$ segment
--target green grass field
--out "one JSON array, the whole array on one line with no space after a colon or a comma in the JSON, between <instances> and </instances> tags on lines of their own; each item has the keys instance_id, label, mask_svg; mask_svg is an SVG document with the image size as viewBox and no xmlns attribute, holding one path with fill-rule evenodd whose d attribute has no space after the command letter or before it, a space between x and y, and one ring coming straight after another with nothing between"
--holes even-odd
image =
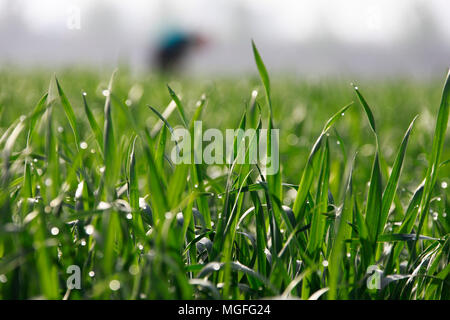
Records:
<instances>
[{"instance_id":1,"label":"green grass field","mask_svg":"<svg viewBox=\"0 0 450 320\"><path fill-rule=\"evenodd\" d=\"M12 69L0 70L0 146L1 150L0 239L0 299L246 299L269 298L334 299L450 299L449 230L450 138L447 132L450 84L444 70L441 78L424 82L408 79L365 80L351 79L307 80L292 76L274 75L271 80L255 47L255 74L242 77L195 78L151 75L137 78L121 68L114 76L87 71L63 70L54 75L46 70L35 71ZM276 175L264 176L257 165L242 164L228 165L185 164L175 165L167 159L174 144L170 137L172 128L184 126L191 130L194 120L202 120L204 128L278 128L281 171ZM80 266L80 289L66 287L72 265ZM174 98L176 106L171 114L161 115ZM380 290L367 285L367 280L380 279ZM367 272L367 268L380 270L374 276ZM252 99L254 89L259 93Z\"/></svg>"}]
</instances>

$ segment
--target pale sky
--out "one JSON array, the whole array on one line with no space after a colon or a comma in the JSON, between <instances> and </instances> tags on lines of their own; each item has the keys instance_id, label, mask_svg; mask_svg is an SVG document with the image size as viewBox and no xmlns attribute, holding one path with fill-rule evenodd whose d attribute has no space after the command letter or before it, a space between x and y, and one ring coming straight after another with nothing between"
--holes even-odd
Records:
<instances>
[{"instance_id":1,"label":"pale sky","mask_svg":"<svg viewBox=\"0 0 450 320\"><path fill-rule=\"evenodd\" d=\"M431 38L444 47L450 47L450 0L261 0L79 0L0 0L0 37L4 37L18 48L12 47L5 53L0 47L0 58L7 56L10 60L16 58L13 50L23 50L33 52L33 39L37 37L45 37L50 45L64 41L81 44L90 37L99 40L98 44L110 52L116 50L131 56L142 56L144 51L165 26L173 26L204 33L213 40L217 48L247 43L251 37L263 44L281 46L306 45L317 42L337 42L344 46L375 46L388 49L416 38ZM68 30L68 20L74 12L74 8L80 12L79 18L80 30ZM64 61L62 52L56 59ZM24 24L26 31L17 27ZM95 56L101 55L99 50ZM89 56L85 56L85 60L89 60Z\"/></svg>"}]
</instances>

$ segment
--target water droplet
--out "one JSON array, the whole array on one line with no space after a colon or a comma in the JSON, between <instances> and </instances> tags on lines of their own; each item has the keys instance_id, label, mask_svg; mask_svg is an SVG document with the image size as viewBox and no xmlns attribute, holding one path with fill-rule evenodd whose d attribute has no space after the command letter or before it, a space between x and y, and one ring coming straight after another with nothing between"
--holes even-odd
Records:
<instances>
[{"instance_id":1,"label":"water droplet","mask_svg":"<svg viewBox=\"0 0 450 320\"><path fill-rule=\"evenodd\" d=\"M85 230L86 234L91 235L94 233L94 226L92 225L87 225L85 228Z\"/></svg>"},{"instance_id":2,"label":"water droplet","mask_svg":"<svg viewBox=\"0 0 450 320\"><path fill-rule=\"evenodd\" d=\"M344 111L342 114L341 112L341 116L344 116L345 115Z\"/></svg>"},{"instance_id":3,"label":"water droplet","mask_svg":"<svg viewBox=\"0 0 450 320\"><path fill-rule=\"evenodd\" d=\"M355 86L354 89L357 90L359 89L358 86Z\"/></svg>"},{"instance_id":4,"label":"water droplet","mask_svg":"<svg viewBox=\"0 0 450 320\"><path fill-rule=\"evenodd\" d=\"M108 90L103 90L102 92L103 96L107 97L108 96L110 95L110 91Z\"/></svg>"},{"instance_id":5,"label":"water droplet","mask_svg":"<svg viewBox=\"0 0 450 320\"><path fill-rule=\"evenodd\" d=\"M130 220L132 219L132 214L130 213L129 212L126 216L127 219Z\"/></svg>"},{"instance_id":6,"label":"water droplet","mask_svg":"<svg viewBox=\"0 0 450 320\"><path fill-rule=\"evenodd\" d=\"M117 280L112 280L111 282L110 280L109 286L111 290L116 291L120 289L120 282Z\"/></svg>"},{"instance_id":7,"label":"water droplet","mask_svg":"<svg viewBox=\"0 0 450 320\"><path fill-rule=\"evenodd\" d=\"M129 269L129 273L132 275L137 275L139 271L139 267L136 265L131 265Z\"/></svg>"},{"instance_id":8,"label":"water droplet","mask_svg":"<svg viewBox=\"0 0 450 320\"><path fill-rule=\"evenodd\" d=\"M326 260L325 259L322 263L322 264L324 267L328 267L328 261Z\"/></svg>"},{"instance_id":9,"label":"water droplet","mask_svg":"<svg viewBox=\"0 0 450 320\"><path fill-rule=\"evenodd\" d=\"M220 270L221 267L219 263L213 263L212 268L217 271Z\"/></svg>"},{"instance_id":10,"label":"water droplet","mask_svg":"<svg viewBox=\"0 0 450 320\"><path fill-rule=\"evenodd\" d=\"M22 122L25 121L26 117L25 115L21 115L20 117L20 121Z\"/></svg>"},{"instance_id":11,"label":"water droplet","mask_svg":"<svg viewBox=\"0 0 450 320\"><path fill-rule=\"evenodd\" d=\"M83 96L87 96L87 93L85 92L82 93Z\"/></svg>"},{"instance_id":12,"label":"water droplet","mask_svg":"<svg viewBox=\"0 0 450 320\"><path fill-rule=\"evenodd\" d=\"M34 163L37 163L38 161L37 157L36 159L35 157L33 160Z\"/></svg>"},{"instance_id":13,"label":"water droplet","mask_svg":"<svg viewBox=\"0 0 450 320\"><path fill-rule=\"evenodd\" d=\"M443 218L447 217L447 213L445 211L442 215Z\"/></svg>"},{"instance_id":14,"label":"water droplet","mask_svg":"<svg viewBox=\"0 0 450 320\"><path fill-rule=\"evenodd\" d=\"M80 144L80 148L84 150L87 149L88 145L85 141L82 141Z\"/></svg>"},{"instance_id":15,"label":"water droplet","mask_svg":"<svg viewBox=\"0 0 450 320\"><path fill-rule=\"evenodd\" d=\"M94 277L95 276L95 272L93 271L91 271L87 274L91 277Z\"/></svg>"},{"instance_id":16,"label":"water droplet","mask_svg":"<svg viewBox=\"0 0 450 320\"><path fill-rule=\"evenodd\" d=\"M335 142L338 144L336 145L340 145L340 141Z\"/></svg>"},{"instance_id":17,"label":"water droplet","mask_svg":"<svg viewBox=\"0 0 450 320\"><path fill-rule=\"evenodd\" d=\"M222 195L219 194L218 197L220 200L222 197Z\"/></svg>"},{"instance_id":18,"label":"water droplet","mask_svg":"<svg viewBox=\"0 0 450 320\"><path fill-rule=\"evenodd\" d=\"M172 219L173 215L171 212L166 212L165 215L165 217L167 220Z\"/></svg>"},{"instance_id":19,"label":"water droplet","mask_svg":"<svg viewBox=\"0 0 450 320\"><path fill-rule=\"evenodd\" d=\"M437 197L437 200L438 202L442 200L441 199L440 197Z\"/></svg>"},{"instance_id":20,"label":"water droplet","mask_svg":"<svg viewBox=\"0 0 450 320\"><path fill-rule=\"evenodd\" d=\"M58 206L60 202L57 198L55 199L54 199L50 202L50 206L53 208Z\"/></svg>"},{"instance_id":21,"label":"water droplet","mask_svg":"<svg viewBox=\"0 0 450 320\"><path fill-rule=\"evenodd\" d=\"M95 152L95 148L94 150L93 148L89 151L93 154L95 154L96 150Z\"/></svg>"},{"instance_id":22,"label":"water droplet","mask_svg":"<svg viewBox=\"0 0 450 320\"><path fill-rule=\"evenodd\" d=\"M438 213L436 212L434 212L432 216L433 216L433 220L436 221L438 220Z\"/></svg>"},{"instance_id":23,"label":"water droplet","mask_svg":"<svg viewBox=\"0 0 450 320\"><path fill-rule=\"evenodd\" d=\"M65 130L64 129L62 126L59 126L57 129L58 132L61 133Z\"/></svg>"},{"instance_id":24,"label":"water droplet","mask_svg":"<svg viewBox=\"0 0 450 320\"><path fill-rule=\"evenodd\" d=\"M53 227L52 229L51 227L51 234L56 236L57 235L59 234L59 229L57 227Z\"/></svg>"},{"instance_id":25,"label":"water droplet","mask_svg":"<svg viewBox=\"0 0 450 320\"><path fill-rule=\"evenodd\" d=\"M196 184L195 183L194 188L198 188L198 184Z\"/></svg>"},{"instance_id":26,"label":"water droplet","mask_svg":"<svg viewBox=\"0 0 450 320\"><path fill-rule=\"evenodd\" d=\"M127 106L131 106L132 105L132 101L129 99L128 98L125 102L125 103Z\"/></svg>"},{"instance_id":27,"label":"water droplet","mask_svg":"<svg viewBox=\"0 0 450 320\"><path fill-rule=\"evenodd\" d=\"M86 243L85 239L82 239L81 242L81 246L86 246L87 243Z\"/></svg>"},{"instance_id":28,"label":"water droplet","mask_svg":"<svg viewBox=\"0 0 450 320\"><path fill-rule=\"evenodd\" d=\"M99 168L100 173L104 173L105 171L105 167L104 166Z\"/></svg>"},{"instance_id":29,"label":"water droplet","mask_svg":"<svg viewBox=\"0 0 450 320\"><path fill-rule=\"evenodd\" d=\"M106 210L112 207L111 206L109 203L102 201L98 204L97 209L102 210Z\"/></svg>"},{"instance_id":30,"label":"water droplet","mask_svg":"<svg viewBox=\"0 0 450 320\"><path fill-rule=\"evenodd\" d=\"M48 178L44 181L44 184L48 187L52 185L52 179Z\"/></svg>"},{"instance_id":31,"label":"water droplet","mask_svg":"<svg viewBox=\"0 0 450 320\"><path fill-rule=\"evenodd\" d=\"M138 243L138 248L139 250L143 250L144 248L144 246L140 243Z\"/></svg>"},{"instance_id":32,"label":"water droplet","mask_svg":"<svg viewBox=\"0 0 450 320\"><path fill-rule=\"evenodd\" d=\"M448 187L448 183L444 181L444 182L441 183L441 187L444 189L446 189Z\"/></svg>"},{"instance_id":33,"label":"water droplet","mask_svg":"<svg viewBox=\"0 0 450 320\"><path fill-rule=\"evenodd\" d=\"M6 276L7 275L1 274L0 275L0 282L2 283L6 283L8 280Z\"/></svg>"}]
</instances>

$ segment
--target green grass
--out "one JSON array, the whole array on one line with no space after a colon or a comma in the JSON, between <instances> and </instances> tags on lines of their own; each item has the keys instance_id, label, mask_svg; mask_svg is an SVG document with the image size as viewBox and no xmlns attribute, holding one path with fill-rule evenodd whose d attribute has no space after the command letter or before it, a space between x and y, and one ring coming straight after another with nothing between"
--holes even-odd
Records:
<instances>
[{"instance_id":1,"label":"green grass","mask_svg":"<svg viewBox=\"0 0 450 320\"><path fill-rule=\"evenodd\" d=\"M111 76L85 71L61 70L56 77L44 71L0 70L0 146L1 150L0 239L0 299L192 299L251 299L272 297L312 299L450 299L449 229L450 140L447 131L449 112L449 78L421 82L409 79L361 80L352 87L352 79L305 80L281 74L271 78L254 43L253 52L260 77L206 79L150 75L136 78L121 69ZM195 120L203 120L203 128L278 128L281 170L278 174L263 176L256 165L171 164L167 159L174 144L171 140L173 129L180 125L192 131ZM368 289L366 270L372 264L384 271L382 290ZM67 290L67 267L77 264L81 269L81 289ZM240 146L235 139L235 153Z\"/></svg>"}]
</instances>

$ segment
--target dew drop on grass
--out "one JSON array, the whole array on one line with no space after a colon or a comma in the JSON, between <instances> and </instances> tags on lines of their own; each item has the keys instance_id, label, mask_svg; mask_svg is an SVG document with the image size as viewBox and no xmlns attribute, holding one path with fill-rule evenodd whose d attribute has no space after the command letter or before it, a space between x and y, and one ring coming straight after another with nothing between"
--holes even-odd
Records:
<instances>
[{"instance_id":1,"label":"dew drop on grass","mask_svg":"<svg viewBox=\"0 0 450 320\"><path fill-rule=\"evenodd\" d=\"M444 181L444 182L441 183L441 187L444 189L446 189L448 187L448 183Z\"/></svg>"},{"instance_id":2,"label":"dew drop on grass","mask_svg":"<svg viewBox=\"0 0 450 320\"><path fill-rule=\"evenodd\" d=\"M91 235L93 234L94 230L94 226L92 225L87 225L85 228L85 230L86 234Z\"/></svg>"},{"instance_id":3,"label":"dew drop on grass","mask_svg":"<svg viewBox=\"0 0 450 320\"><path fill-rule=\"evenodd\" d=\"M59 229L57 227L53 227L52 229L51 227L51 234L56 236L57 235L59 234Z\"/></svg>"},{"instance_id":4,"label":"dew drop on grass","mask_svg":"<svg viewBox=\"0 0 450 320\"><path fill-rule=\"evenodd\" d=\"M57 207L59 203L60 203L58 199L53 199L50 203L50 207L55 208L53 207Z\"/></svg>"},{"instance_id":5,"label":"dew drop on grass","mask_svg":"<svg viewBox=\"0 0 450 320\"><path fill-rule=\"evenodd\" d=\"M166 212L165 215L165 217L167 220L172 219L173 215L172 212Z\"/></svg>"},{"instance_id":6,"label":"dew drop on grass","mask_svg":"<svg viewBox=\"0 0 450 320\"><path fill-rule=\"evenodd\" d=\"M220 270L220 264L218 263L213 263L212 268L217 271Z\"/></svg>"},{"instance_id":7,"label":"dew drop on grass","mask_svg":"<svg viewBox=\"0 0 450 320\"><path fill-rule=\"evenodd\" d=\"M127 219L130 220L132 219L132 214L130 213L129 212L126 216Z\"/></svg>"},{"instance_id":8,"label":"dew drop on grass","mask_svg":"<svg viewBox=\"0 0 450 320\"><path fill-rule=\"evenodd\" d=\"M328 267L328 261L326 260L325 259L322 263L322 264L324 267Z\"/></svg>"},{"instance_id":9,"label":"dew drop on grass","mask_svg":"<svg viewBox=\"0 0 450 320\"><path fill-rule=\"evenodd\" d=\"M433 218L433 220L436 221L438 220L438 213L437 212L433 212L433 216L432 214Z\"/></svg>"},{"instance_id":10,"label":"dew drop on grass","mask_svg":"<svg viewBox=\"0 0 450 320\"><path fill-rule=\"evenodd\" d=\"M47 178L44 182L44 184L48 187L52 185L52 180L49 178Z\"/></svg>"},{"instance_id":11,"label":"dew drop on grass","mask_svg":"<svg viewBox=\"0 0 450 320\"><path fill-rule=\"evenodd\" d=\"M1 274L0 275L0 283L6 283L8 280L6 276L7 275Z\"/></svg>"},{"instance_id":12,"label":"dew drop on grass","mask_svg":"<svg viewBox=\"0 0 450 320\"><path fill-rule=\"evenodd\" d=\"M105 171L105 167L104 166L99 168L100 173L104 173Z\"/></svg>"},{"instance_id":13,"label":"dew drop on grass","mask_svg":"<svg viewBox=\"0 0 450 320\"><path fill-rule=\"evenodd\" d=\"M83 96L87 96L87 93L85 92L82 93Z\"/></svg>"},{"instance_id":14,"label":"dew drop on grass","mask_svg":"<svg viewBox=\"0 0 450 320\"><path fill-rule=\"evenodd\" d=\"M117 280L112 280L111 282L110 280L109 286L111 290L116 291L120 289L120 282Z\"/></svg>"},{"instance_id":15,"label":"dew drop on grass","mask_svg":"<svg viewBox=\"0 0 450 320\"><path fill-rule=\"evenodd\" d=\"M80 148L84 150L87 149L88 145L85 141L82 141L80 144Z\"/></svg>"},{"instance_id":16,"label":"dew drop on grass","mask_svg":"<svg viewBox=\"0 0 450 320\"><path fill-rule=\"evenodd\" d=\"M80 243L81 243L81 246L86 246L86 242L83 238Z\"/></svg>"},{"instance_id":17,"label":"dew drop on grass","mask_svg":"<svg viewBox=\"0 0 450 320\"><path fill-rule=\"evenodd\" d=\"M107 97L108 95L109 97L110 91L108 90L103 90L102 92L103 96Z\"/></svg>"},{"instance_id":18,"label":"dew drop on grass","mask_svg":"<svg viewBox=\"0 0 450 320\"><path fill-rule=\"evenodd\" d=\"M61 126L59 126L57 130L60 134L61 133L64 131L64 128Z\"/></svg>"},{"instance_id":19,"label":"dew drop on grass","mask_svg":"<svg viewBox=\"0 0 450 320\"><path fill-rule=\"evenodd\" d=\"M95 276L95 272L94 271L90 271L88 274L91 278Z\"/></svg>"},{"instance_id":20,"label":"dew drop on grass","mask_svg":"<svg viewBox=\"0 0 450 320\"><path fill-rule=\"evenodd\" d=\"M139 267L136 265L131 265L129 269L129 273L132 275L137 275L139 271Z\"/></svg>"},{"instance_id":21,"label":"dew drop on grass","mask_svg":"<svg viewBox=\"0 0 450 320\"><path fill-rule=\"evenodd\" d=\"M102 210L106 210L112 207L111 206L109 203L102 201L98 204L97 209Z\"/></svg>"}]
</instances>

